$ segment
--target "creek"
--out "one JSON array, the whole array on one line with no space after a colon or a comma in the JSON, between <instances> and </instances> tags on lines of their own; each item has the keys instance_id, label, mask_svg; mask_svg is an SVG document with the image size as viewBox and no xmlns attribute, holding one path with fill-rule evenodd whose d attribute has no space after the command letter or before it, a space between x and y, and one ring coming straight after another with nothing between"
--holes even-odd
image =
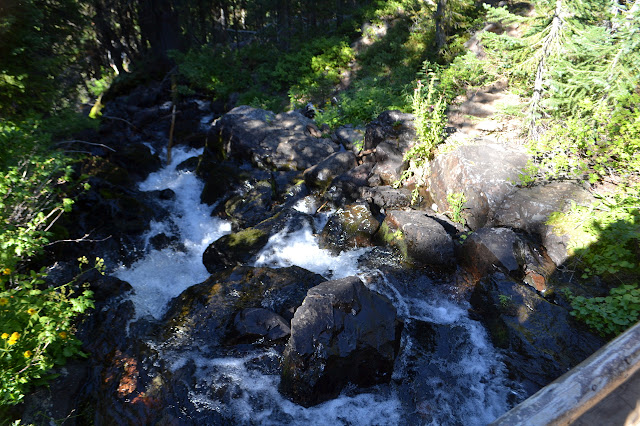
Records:
<instances>
[{"instance_id":1,"label":"creek","mask_svg":"<svg viewBox=\"0 0 640 426\"><path fill-rule=\"evenodd\" d=\"M315 213L319 203L310 195L295 203L295 209L310 216L310 221L301 227L287 227L270 236L268 243L251 261L249 265L276 268L296 265L331 279L358 275L368 287L389 297L405 325L391 383L364 389L349 387L337 398L310 408L299 406L278 393L280 349L263 345L241 345L230 351L210 353L187 344L183 346L169 345L159 336L150 337L145 343L156 351L158 359L173 376L188 377L174 406L184 424L218 422L222 418L237 424L363 425L386 424L484 425L495 419L525 397L518 383L511 381L500 352L493 347L483 325L468 315L470 305L453 297L447 277L404 268L398 258L387 249L378 247L347 250L338 255L319 248L316 236L331 213ZM141 191L172 189L177 196L165 205L171 213L165 220L151 223L151 229L145 234L146 254L130 266L119 266L112 274L130 283L134 290L130 297L136 307L135 319L160 320L172 299L191 286L204 281L210 276L202 263L202 253L210 243L231 231L231 223L210 215L212 207L199 203L203 184L192 172L176 170L176 165L200 152L174 147L172 161L139 185ZM176 243L160 250L152 248L149 239L162 232Z\"/></svg>"}]
</instances>

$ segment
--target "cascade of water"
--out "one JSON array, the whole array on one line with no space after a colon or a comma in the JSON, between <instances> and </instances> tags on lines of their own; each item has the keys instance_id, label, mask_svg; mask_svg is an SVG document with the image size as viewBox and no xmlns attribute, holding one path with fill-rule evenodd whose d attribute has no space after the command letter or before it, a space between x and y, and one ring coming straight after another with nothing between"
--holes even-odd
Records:
<instances>
[{"instance_id":1,"label":"cascade of water","mask_svg":"<svg viewBox=\"0 0 640 426\"><path fill-rule=\"evenodd\" d=\"M176 171L176 166L188 158L198 155L197 151L177 147L173 149L172 162L159 171L151 174L139 187L142 191L170 189L175 192L175 197L170 206L173 216L162 222L152 222L150 231L145 235L146 240L162 231L169 236L176 236L182 244L182 250L167 248L160 250L150 250L146 256L127 268L122 266L115 271L114 275L130 283L135 290L131 298L135 304L137 317L148 315L158 318L162 315L168 302L190 286L203 281L209 276L202 262L202 254L209 244L231 230L231 225L227 222L210 216L211 208L200 203L200 194L204 185L192 172Z\"/></svg>"},{"instance_id":2,"label":"cascade of water","mask_svg":"<svg viewBox=\"0 0 640 426\"><path fill-rule=\"evenodd\" d=\"M509 385L505 368L482 326L467 316L467 306L448 300L430 285L408 278L405 282L359 265L359 259L372 251L366 248L346 251L337 256L319 248L311 227L307 225L292 232L287 228L271 236L266 246L255 258L254 266L282 267L296 265L331 279L355 275L366 276L369 285L392 300L405 324L402 348L391 383L374 387L363 392L348 388L338 398L310 408L301 407L282 397L277 390L279 382L278 369L280 355L272 349L252 349L237 357L211 358L201 353L188 352L173 348L163 350L161 341L156 346L173 372L189 367L193 369L194 385L189 391L187 411L215 411L242 424L309 424L324 425L349 424L354 425L419 423L480 425L490 422L508 409ZM120 267L115 275L133 285L135 293L132 297L138 316L150 315L160 319L169 300L190 286L206 279L208 274L202 263L202 254L207 245L231 230L230 224L210 216L210 208L199 203L202 185L192 173L176 171L176 165L196 153L175 147L172 163L143 182L139 187L145 191L170 188L177 194L170 207L174 215L164 223L153 223L148 237L159 232L176 235L185 247L183 251L172 249L150 250L146 256L128 268ZM429 352L416 337L425 326L437 330L451 330L448 346L451 352L441 349ZM313 203L307 200L295 208L301 211L316 212ZM319 218L319 226L327 218Z\"/></svg>"}]
</instances>

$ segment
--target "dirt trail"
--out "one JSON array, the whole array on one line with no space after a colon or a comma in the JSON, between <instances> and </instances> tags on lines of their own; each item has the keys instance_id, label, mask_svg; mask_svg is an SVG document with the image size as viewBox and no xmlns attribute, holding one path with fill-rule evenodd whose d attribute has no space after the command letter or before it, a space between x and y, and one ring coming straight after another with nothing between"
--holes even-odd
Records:
<instances>
[{"instance_id":1,"label":"dirt trail","mask_svg":"<svg viewBox=\"0 0 640 426\"><path fill-rule=\"evenodd\" d=\"M449 108L447 125L450 130L455 130L449 137L447 143L456 142L463 143L479 139L489 140L493 142L510 145L523 145L525 140L523 132L523 118L510 114L506 114L504 110L517 111L521 110L524 103L520 97L510 92L505 81L499 81L482 88L469 90L466 95L458 96Z\"/></svg>"}]
</instances>

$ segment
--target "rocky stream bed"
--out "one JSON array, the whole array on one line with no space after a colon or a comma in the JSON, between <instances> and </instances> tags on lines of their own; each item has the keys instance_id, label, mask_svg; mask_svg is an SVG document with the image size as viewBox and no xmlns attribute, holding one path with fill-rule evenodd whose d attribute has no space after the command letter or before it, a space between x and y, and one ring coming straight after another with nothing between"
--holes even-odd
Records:
<instances>
[{"instance_id":1,"label":"rocky stream bed","mask_svg":"<svg viewBox=\"0 0 640 426\"><path fill-rule=\"evenodd\" d=\"M524 149L494 138L470 137L434 159L425 177L420 203L411 205L411 182L398 190L392 186L406 167L402 155L416 142L412 115L387 110L364 128L344 127L330 133L299 112L277 114L241 105L225 113L220 105L191 98L180 103L171 162L167 162L170 103L164 102L162 85L141 89L108 103L100 131L78 135L78 139L105 145L91 145L93 156L78 171L90 174L91 190L81 195L65 225L74 232L67 240L86 239L52 245L50 280L61 283L73 276L77 256L103 256L109 268L105 276L89 271L82 277L95 291L96 307L78 327L88 358L67 363L49 389L41 389L27 399L22 420L43 424L50 419L66 419L65 424L364 424L487 424L591 354L604 343L573 320L557 287L573 285L556 270L567 260L566 239L544 223L550 213L590 199L589 191L572 182L555 182L523 189L514 184L528 159ZM447 215L449 193L464 193L464 225L452 222Z\"/></svg>"}]
</instances>

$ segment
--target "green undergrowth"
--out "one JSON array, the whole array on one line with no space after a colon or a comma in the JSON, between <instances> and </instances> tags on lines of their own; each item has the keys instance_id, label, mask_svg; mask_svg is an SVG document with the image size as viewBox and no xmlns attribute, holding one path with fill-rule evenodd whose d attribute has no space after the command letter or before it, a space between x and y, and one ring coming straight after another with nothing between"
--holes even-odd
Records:
<instances>
[{"instance_id":1,"label":"green undergrowth","mask_svg":"<svg viewBox=\"0 0 640 426\"><path fill-rule=\"evenodd\" d=\"M597 198L595 204L583 206L573 203L569 209L551 214L548 222L558 234L569 235L569 260L562 266L576 272L589 295L588 284L592 278L608 284L612 291L608 297L573 297L574 315L600 334L610 337L621 332L638 319L637 288L640 271L640 113L638 88L640 84L640 11L628 4L611 5L601 0L590 1L564 0L560 2L534 2L534 14L519 10L514 6L495 8L485 6L489 20L517 30L482 34L480 38L487 57L485 72L508 79L511 90L530 99L526 113L521 116L527 123L529 138L528 146L533 158L521 177L523 187L550 181L570 179L592 187Z\"/></svg>"},{"instance_id":2,"label":"green undergrowth","mask_svg":"<svg viewBox=\"0 0 640 426\"><path fill-rule=\"evenodd\" d=\"M80 191L88 189L85 183L74 177L73 167L74 157L58 148L66 145L55 141L63 141L74 132L95 124L69 112L45 119L33 119L16 122L0 121L0 390L0 407L18 403L33 386L43 383L51 367L63 363L65 359L79 353L79 343L73 336L73 320L92 305L90 292L73 284L52 287L45 285L45 272L29 270L29 261L43 252L43 248L55 238L52 229L61 215L71 210L74 196Z\"/></svg>"},{"instance_id":3,"label":"green undergrowth","mask_svg":"<svg viewBox=\"0 0 640 426\"><path fill-rule=\"evenodd\" d=\"M611 338L623 332L629 327L635 324L640 318L640 289L637 284L627 284L611 289L609 295L605 297L586 298L582 296L571 297L571 304L574 310L570 313L586 324L593 330L604 337Z\"/></svg>"},{"instance_id":4,"label":"green undergrowth","mask_svg":"<svg viewBox=\"0 0 640 426\"><path fill-rule=\"evenodd\" d=\"M208 94L214 98L226 99L235 92L239 97L237 103L269 109L277 112L298 108L312 102L318 109L317 122L334 128L346 124L364 124L376 118L382 112L391 108L411 113L411 93L415 84L416 74L427 59L431 64L448 63L465 49L461 46L467 38L469 28L478 24L478 8L467 2L451 3L452 18L457 17L449 32L449 44L443 57L435 55L433 48L435 28L432 17L435 12L435 5L413 0L390 1L375 1L358 10L338 29L331 30L324 34L305 34L301 37L293 37L285 48L273 42L257 41L240 48L203 46L184 53L174 52L170 55L176 61L180 78L179 91L184 94ZM471 71L477 64L470 59L456 62L461 69L454 78L457 82L443 77L442 82L452 88L464 86L471 77ZM350 47L361 37L366 37L367 45L355 49ZM361 30L363 22L369 22L369 26Z\"/></svg>"}]
</instances>

